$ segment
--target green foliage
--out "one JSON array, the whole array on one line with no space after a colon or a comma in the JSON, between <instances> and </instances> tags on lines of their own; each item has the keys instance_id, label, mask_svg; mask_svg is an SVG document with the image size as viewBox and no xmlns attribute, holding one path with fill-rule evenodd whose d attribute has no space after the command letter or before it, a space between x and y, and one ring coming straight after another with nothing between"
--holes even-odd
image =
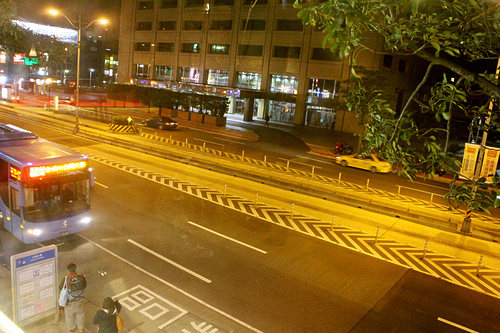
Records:
<instances>
[{"instance_id":1,"label":"green foliage","mask_svg":"<svg viewBox=\"0 0 500 333\"><path fill-rule=\"evenodd\" d=\"M358 68L354 68L343 94L345 108L356 114L363 128L361 134L363 150L375 150L390 160L403 175L414 178L418 175L432 178L444 169L455 176L459 173L460 163L451 152L452 119L456 113L461 113L471 118L470 130L481 131L491 131L485 120L489 117L494 128L499 128L497 111L490 114L489 100L480 105L471 105L467 98L471 96L494 96L495 111L499 109L500 87L497 76L492 73L475 73L462 65L480 59L498 58L500 51L500 5L496 1L480 0L458 1L422 0L327 0L316 5L300 0L296 0L294 6L300 9L298 16L306 24L315 26L324 33L323 46L328 48L341 58L349 58L352 64L356 65L356 56L363 50L373 52L366 42L370 36L380 36L384 39L385 53L417 56L431 63L428 72L409 100L414 104L407 103L401 112L396 115L380 87L369 81L374 73L362 73ZM488 211L487 206L500 204L494 191L489 191L487 186L482 179L460 184L453 182L447 196L451 207L465 206L476 211ZM416 99L418 90L423 86L433 65L441 66L457 74L460 79L456 82L450 82L446 76L432 88L428 102Z\"/></svg>"},{"instance_id":2,"label":"green foliage","mask_svg":"<svg viewBox=\"0 0 500 333\"><path fill-rule=\"evenodd\" d=\"M17 18L15 6L12 0L0 0L0 49L10 53L19 52L28 54L31 48L35 47L39 60L39 66L47 67L45 66L55 67L63 63L67 62L70 57L73 57L76 51L76 46L72 46L67 43L60 42L56 38L44 35L38 34L14 24L12 21Z\"/></svg>"},{"instance_id":3,"label":"green foliage","mask_svg":"<svg viewBox=\"0 0 500 333\"><path fill-rule=\"evenodd\" d=\"M450 185L450 192L445 195L445 198L449 204L450 209L467 208L476 211L490 213L488 207L493 206L498 207L500 201L496 198L498 193L494 190L489 189L485 178L481 178L476 182L470 180L460 184L454 180ZM493 181L496 185L498 182L498 178Z\"/></svg>"},{"instance_id":4,"label":"green foliage","mask_svg":"<svg viewBox=\"0 0 500 333\"><path fill-rule=\"evenodd\" d=\"M209 96L209 105L207 106L211 115L214 116L218 117L222 117L226 114L229 107L229 102L228 98L224 97L213 96Z\"/></svg>"}]
</instances>

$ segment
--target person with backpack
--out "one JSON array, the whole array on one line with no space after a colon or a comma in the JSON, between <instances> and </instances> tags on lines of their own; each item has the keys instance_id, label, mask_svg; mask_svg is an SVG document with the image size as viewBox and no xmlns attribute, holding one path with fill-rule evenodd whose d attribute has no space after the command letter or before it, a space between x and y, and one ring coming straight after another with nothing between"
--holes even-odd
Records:
<instances>
[{"instance_id":1,"label":"person with backpack","mask_svg":"<svg viewBox=\"0 0 500 333\"><path fill-rule=\"evenodd\" d=\"M118 333L119 329L117 323L117 318L118 314L121 310L121 305L118 301L113 299L110 297L105 297L103 303L102 307L97 311L93 319L94 325L98 325L98 333Z\"/></svg>"},{"instance_id":2,"label":"person with backpack","mask_svg":"<svg viewBox=\"0 0 500 333\"><path fill-rule=\"evenodd\" d=\"M82 274L77 274L76 270L77 266L75 263L69 263L67 267L69 274L63 278L59 286L60 291L61 289L66 288L68 299L64 307L66 324L69 332L74 333L76 328L79 332L84 332L85 320L84 294L84 290L87 286L87 282L85 278Z\"/></svg>"}]
</instances>

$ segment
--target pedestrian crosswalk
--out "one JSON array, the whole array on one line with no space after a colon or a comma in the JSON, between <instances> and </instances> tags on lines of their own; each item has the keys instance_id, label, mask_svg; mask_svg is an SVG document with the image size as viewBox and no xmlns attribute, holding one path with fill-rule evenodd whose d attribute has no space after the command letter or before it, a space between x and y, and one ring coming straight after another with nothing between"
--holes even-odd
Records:
<instances>
[{"instance_id":1,"label":"pedestrian crosswalk","mask_svg":"<svg viewBox=\"0 0 500 333\"><path fill-rule=\"evenodd\" d=\"M102 157L86 154L97 162L102 163L197 197L263 220L342 246L378 258L444 279L457 284L499 297L500 297L500 271L484 266L464 261L460 259L431 251L427 251L425 247L419 248L381 237L377 234L372 235L327 221L299 214L293 212L293 206L288 210L270 206L266 204L232 195L232 194L211 189L193 184Z\"/></svg>"}]
</instances>

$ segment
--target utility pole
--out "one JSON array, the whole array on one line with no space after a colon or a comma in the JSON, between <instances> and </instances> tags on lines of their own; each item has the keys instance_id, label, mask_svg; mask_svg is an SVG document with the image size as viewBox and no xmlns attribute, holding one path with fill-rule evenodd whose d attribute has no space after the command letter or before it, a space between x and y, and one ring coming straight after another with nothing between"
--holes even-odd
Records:
<instances>
[{"instance_id":1,"label":"utility pole","mask_svg":"<svg viewBox=\"0 0 500 333\"><path fill-rule=\"evenodd\" d=\"M494 105L494 99L492 98L489 105L488 116L486 120L485 125L486 130L483 133L481 144L480 146L473 179L472 196L474 200L477 190L477 182L480 178L480 174L482 169L483 159L484 161L485 148L487 141L487 136L491 119L492 112ZM468 205L466 215L463 221L460 231L467 234L470 234L472 230L471 221L472 210L470 209L470 205ZM500 72L500 57L497 62L496 73L497 80Z\"/></svg>"}]
</instances>

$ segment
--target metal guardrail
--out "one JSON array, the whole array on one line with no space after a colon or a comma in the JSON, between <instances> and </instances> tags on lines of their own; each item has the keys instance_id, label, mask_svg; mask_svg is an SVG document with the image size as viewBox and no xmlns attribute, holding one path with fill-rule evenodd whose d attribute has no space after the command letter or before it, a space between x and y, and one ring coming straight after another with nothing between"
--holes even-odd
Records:
<instances>
[{"instance_id":1,"label":"metal guardrail","mask_svg":"<svg viewBox=\"0 0 500 333\"><path fill-rule=\"evenodd\" d=\"M398 187L398 191L397 194L398 198L400 197L400 193L402 188L404 189L408 189L409 190L423 193L430 194L430 203L433 203L434 194L438 195L440 195L435 193L422 190L412 188L399 185L395 185Z\"/></svg>"},{"instance_id":2,"label":"metal guardrail","mask_svg":"<svg viewBox=\"0 0 500 333\"><path fill-rule=\"evenodd\" d=\"M311 178L319 181L328 183L336 187L340 187L357 191L369 192L371 194L376 196L402 200L421 206L423 201L412 197L402 196L401 193L395 193L377 189L369 186L371 179L367 179L366 185L359 185L341 180L341 173L339 173L338 179L326 176L315 174L314 170L307 172L301 170L290 168L289 165L284 166L268 162L265 156L263 161L244 156L244 151L240 154L234 154L211 148L207 148L206 145L198 145L190 143L187 139L184 141L175 140L171 138L160 137L156 135L141 133L142 137L153 140L175 145L211 154L257 165L271 168L275 170ZM448 207L444 205L433 202L434 196L439 194L421 190L412 189L421 192L432 194L429 203L434 208L440 207L444 211L449 212ZM486 221L495 225L500 225L500 219L474 214L476 218ZM462 216L466 212L458 209L453 212ZM405 188L403 185L401 188Z\"/></svg>"}]
</instances>

